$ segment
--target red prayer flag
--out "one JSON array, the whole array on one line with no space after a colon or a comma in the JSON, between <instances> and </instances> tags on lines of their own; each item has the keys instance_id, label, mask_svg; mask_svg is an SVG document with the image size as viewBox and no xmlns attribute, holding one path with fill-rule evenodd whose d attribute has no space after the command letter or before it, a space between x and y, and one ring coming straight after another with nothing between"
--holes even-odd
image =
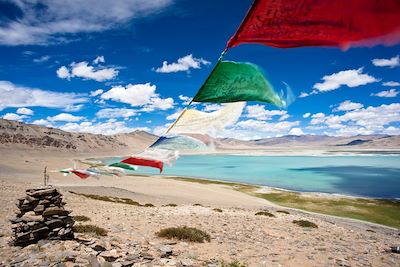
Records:
<instances>
[{"instance_id":1,"label":"red prayer flag","mask_svg":"<svg viewBox=\"0 0 400 267\"><path fill-rule=\"evenodd\" d=\"M160 174L163 170L163 162L161 161L156 160L148 159L137 157L130 157L128 158L121 161L121 162L133 165L141 166L145 166L157 168L160 170Z\"/></svg>"},{"instance_id":2,"label":"red prayer flag","mask_svg":"<svg viewBox=\"0 0 400 267\"><path fill-rule=\"evenodd\" d=\"M82 179L85 179L89 177L90 175L86 173L81 172L76 170L71 170L72 174L73 173Z\"/></svg>"},{"instance_id":3,"label":"red prayer flag","mask_svg":"<svg viewBox=\"0 0 400 267\"><path fill-rule=\"evenodd\" d=\"M258 43L275 47L284 48L307 46L338 46L345 48L353 45L358 46L369 46L381 44L392 45L400 43L400 0L255 0L234 36L228 41L227 48L233 47L242 43Z\"/></svg>"}]
</instances>

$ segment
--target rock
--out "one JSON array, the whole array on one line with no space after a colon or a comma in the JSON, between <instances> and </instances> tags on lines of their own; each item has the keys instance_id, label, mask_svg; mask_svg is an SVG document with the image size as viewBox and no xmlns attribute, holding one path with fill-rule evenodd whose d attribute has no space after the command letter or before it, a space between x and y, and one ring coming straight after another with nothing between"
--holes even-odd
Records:
<instances>
[{"instance_id":1,"label":"rock","mask_svg":"<svg viewBox=\"0 0 400 267\"><path fill-rule=\"evenodd\" d=\"M62 208L58 207L49 207L47 208L43 211L43 216L60 215L67 215L70 213Z\"/></svg>"},{"instance_id":2,"label":"rock","mask_svg":"<svg viewBox=\"0 0 400 267\"><path fill-rule=\"evenodd\" d=\"M120 257L117 253L116 250L112 250L108 251L105 251L100 253L100 256L104 258L107 262L113 262Z\"/></svg>"},{"instance_id":3,"label":"rock","mask_svg":"<svg viewBox=\"0 0 400 267\"><path fill-rule=\"evenodd\" d=\"M48 205L51 203L49 200L45 199L41 200L40 200L38 204L39 205L47 206Z\"/></svg>"},{"instance_id":4,"label":"rock","mask_svg":"<svg viewBox=\"0 0 400 267\"><path fill-rule=\"evenodd\" d=\"M30 258L28 255L20 255L22 256L18 256L14 261L12 261L10 265L12 266L17 265Z\"/></svg>"},{"instance_id":5,"label":"rock","mask_svg":"<svg viewBox=\"0 0 400 267\"><path fill-rule=\"evenodd\" d=\"M64 225L64 222L63 221L58 219L53 219L55 220L46 221L45 223L48 227L52 229L60 227Z\"/></svg>"},{"instance_id":6,"label":"rock","mask_svg":"<svg viewBox=\"0 0 400 267\"><path fill-rule=\"evenodd\" d=\"M163 257L167 257L171 255L172 255L172 247L168 245L164 245L158 248L162 255L160 256Z\"/></svg>"},{"instance_id":7,"label":"rock","mask_svg":"<svg viewBox=\"0 0 400 267\"><path fill-rule=\"evenodd\" d=\"M20 219L25 222L42 222L44 220L42 216L36 215L33 213L33 216L32 213L27 213L23 215Z\"/></svg>"},{"instance_id":8,"label":"rock","mask_svg":"<svg viewBox=\"0 0 400 267\"><path fill-rule=\"evenodd\" d=\"M89 265L92 267L100 267L100 264L98 260L97 259L96 255L92 254L90 256L89 254L88 262L89 260Z\"/></svg>"},{"instance_id":9,"label":"rock","mask_svg":"<svg viewBox=\"0 0 400 267\"><path fill-rule=\"evenodd\" d=\"M44 211L45 207L44 205L37 205L34 209L35 214L40 214Z\"/></svg>"},{"instance_id":10,"label":"rock","mask_svg":"<svg viewBox=\"0 0 400 267\"><path fill-rule=\"evenodd\" d=\"M126 261L131 261L136 262L140 257L140 255L138 254L128 254L126 257Z\"/></svg>"},{"instance_id":11,"label":"rock","mask_svg":"<svg viewBox=\"0 0 400 267\"><path fill-rule=\"evenodd\" d=\"M57 190L55 190L57 189L52 187L50 188L45 188L36 190L32 192L27 192L28 196L37 197L41 196L46 195L52 194L57 192L59 194Z\"/></svg>"},{"instance_id":12,"label":"rock","mask_svg":"<svg viewBox=\"0 0 400 267\"><path fill-rule=\"evenodd\" d=\"M49 187L35 188L26 190L27 194L24 198L19 198L17 205L20 211L16 213L17 218L11 219L13 235L12 238L14 244L24 246L37 242L42 239L66 239L73 238L74 234L72 228L74 224L74 219L68 214L71 213L63 208L62 196L55 187L47 186Z\"/></svg>"},{"instance_id":13,"label":"rock","mask_svg":"<svg viewBox=\"0 0 400 267\"><path fill-rule=\"evenodd\" d=\"M101 242L98 240L97 240L90 246L93 250L98 251L104 251L108 250L106 248L106 244L102 242Z\"/></svg>"},{"instance_id":14,"label":"rock","mask_svg":"<svg viewBox=\"0 0 400 267\"><path fill-rule=\"evenodd\" d=\"M137 260L126 260L121 262L122 267L130 267L134 265L134 264L138 262Z\"/></svg>"},{"instance_id":15,"label":"rock","mask_svg":"<svg viewBox=\"0 0 400 267\"><path fill-rule=\"evenodd\" d=\"M144 259L149 260L153 260L154 258L151 254L144 252L143 252L139 255Z\"/></svg>"},{"instance_id":16,"label":"rock","mask_svg":"<svg viewBox=\"0 0 400 267\"><path fill-rule=\"evenodd\" d=\"M186 266L188 267L193 265L193 261L190 259L181 259L180 264L181 262L182 266Z\"/></svg>"}]
</instances>

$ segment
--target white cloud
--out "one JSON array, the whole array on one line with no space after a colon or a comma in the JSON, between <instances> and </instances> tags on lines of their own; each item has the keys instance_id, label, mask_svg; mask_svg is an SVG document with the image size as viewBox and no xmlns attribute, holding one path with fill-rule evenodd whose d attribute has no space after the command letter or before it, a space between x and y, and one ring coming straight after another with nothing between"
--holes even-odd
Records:
<instances>
[{"instance_id":1,"label":"white cloud","mask_svg":"<svg viewBox=\"0 0 400 267\"><path fill-rule=\"evenodd\" d=\"M287 134L293 126L297 126L301 123L298 121L284 121L273 123L257 120L251 119L249 120L241 121L236 124L237 127L248 130L254 130L275 135L278 134Z\"/></svg>"},{"instance_id":2,"label":"white cloud","mask_svg":"<svg viewBox=\"0 0 400 267\"><path fill-rule=\"evenodd\" d=\"M322 78L323 82L321 83L316 83L313 87L315 91L325 92L337 89L343 85L350 87L356 87L379 81L379 80L367 74L363 74L363 68L358 68L360 69L355 69L343 71L329 75L327 75Z\"/></svg>"},{"instance_id":3,"label":"white cloud","mask_svg":"<svg viewBox=\"0 0 400 267\"><path fill-rule=\"evenodd\" d=\"M69 80L74 77L77 77L85 79L91 79L100 82L113 79L118 75L119 71L114 68L96 67L90 66L88 62L84 61L76 63L74 62L70 64L70 69L65 66L60 67L56 72L58 77L63 79L67 79ZM94 59L97 60L98 58Z\"/></svg>"},{"instance_id":4,"label":"white cloud","mask_svg":"<svg viewBox=\"0 0 400 267\"><path fill-rule=\"evenodd\" d=\"M81 116L75 116L71 114L67 113L61 113L55 116L51 116L47 117L47 120L54 122L54 121L58 121L73 122L80 121L85 118Z\"/></svg>"},{"instance_id":5,"label":"white cloud","mask_svg":"<svg viewBox=\"0 0 400 267\"><path fill-rule=\"evenodd\" d=\"M103 93L104 92L103 89L96 89L98 90L92 91L90 92L90 96L94 97Z\"/></svg>"},{"instance_id":6,"label":"white cloud","mask_svg":"<svg viewBox=\"0 0 400 267\"><path fill-rule=\"evenodd\" d=\"M164 99L157 97L159 96L155 96L151 98L150 97L150 102L145 106L141 109L141 111L146 112L150 112L156 110L167 110L173 108L174 104L174 102L173 98L169 98L171 97Z\"/></svg>"},{"instance_id":7,"label":"white cloud","mask_svg":"<svg viewBox=\"0 0 400 267\"><path fill-rule=\"evenodd\" d=\"M20 115L13 113L7 113L1 117L4 118L2 119L17 121L23 121L24 118L28 118L27 117L26 115Z\"/></svg>"},{"instance_id":8,"label":"white cloud","mask_svg":"<svg viewBox=\"0 0 400 267\"><path fill-rule=\"evenodd\" d=\"M0 26L0 44L5 45L24 45L56 43L68 41L68 37L76 37L76 33L82 33L99 32L118 27L129 22L135 18L147 16L154 13L158 13L166 7L173 3L173 0L118 0L111 3L107 0L67 1L39 0L33 1L8 1L8 4L13 6L22 14L15 19L5 20Z\"/></svg>"},{"instance_id":9,"label":"white cloud","mask_svg":"<svg viewBox=\"0 0 400 267\"><path fill-rule=\"evenodd\" d=\"M309 113L302 114L304 115L301 117L305 118L309 118L311 114L312 113L307 112Z\"/></svg>"},{"instance_id":10,"label":"white cloud","mask_svg":"<svg viewBox=\"0 0 400 267\"><path fill-rule=\"evenodd\" d=\"M156 68L155 71L161 73L167 73L185 71L189 71L191 68L196 69L200 69L202 64L203 65L208 65L211 63L210 62L202 58L194 58L191 53L188 55L178 59L177 62L169 63L166 61L163 62L162 67Z\"/></svg>"},{"instance_id":11,"label":"white cloud","mask_svg":"<svg viewBox=\"0 0 400 267\"><path fill-rule=\"evenodd\" d=\"M34 121L31 123L37 125L41 126L52 127L54 126L48 121L44 119L39 119Z\"/></svg>"},{"instance_id":12,"label":"white cloud","mask_svg":"<svg viewBox=\"0 0 400 267\"><path fill-rule=\"evenodd\" d=\"M289 131L289 135L295 135L297 136L304 135L304 133L301 128L293 128Z\"/></svg>"},{"instance_id":13,"label":"white cloud","mask_svg":"<svg viewBox=\"0 0 400 267\"><path fill-rule=\"evenodd\" d=\"M400 66L400 56L398 55L389 59L373 59L372 62L373 65L379 67L387 67L392 68Z\"/></svg>"},{"instance_id":14,"label":"white cloud","mask_svg":"<svg viewBox=\"0 0 400 267\"><path fill-rule=\"evenodd\" d=\"M319 124L325 121L325 114L323 113L316 113L311 116L312 120L310 122L311 125L314 125Z\"/></svg>"},{"instance_id":15,"label":"white cloud","mask_svg":"<svg viewBox=\"0 0 400 267\"><path fill-rule=\"evenodd\" d=\"M107 108L99 110L96 114L96 116L100 118L118 118L122 117L123 118L128 118L137 115L137 110L132 109L120 108Z\"/></svg>"},{"instance_id":16,"label":"white cloud","mask_svg":"<svg viewBox=\"0 0 400 267\"><path fill-rule=\"evenodd\" d=\"M51 58L49 57L51 56L45 55L40 57L32 60L34 61L32 62L38 63L42 63L47 61Z\"/></svg>"},{"instance_id":17,"label":"white cloud","mask_svg":"<svg viewBox=\"0 0 400 267\"><path fill-rule=\"evenodd\" d=\"M187 96L181 95L179 95L179 99L184 102L182 103L183 105L187 105L191 102L193 98Z\"/></svg>"},{"instance_id":18,"label":"white cloud","mask_svg":"<svg viewBox=\"0 0 400 267\"><path fill-rule=\"evenodd\" d=\"M82 94L68 93L64 93L49 91L41 90L41 89L25 87L13 84L12 82L6 81L0 81L0 110L9 107L32 107L37 106L51 108L64 108L69 105L71 105L88 102L88 100L86 96Z\"/></svg>"},{"instance_id":19,"label":"white cloud","mask_svg":"<svg viewBox=\"0 0 400 267\"><path fill-rule=\"evenodd\" d=\"M70 105L66 106L63 110L67 112L76 112L81 110L84 106L83 104L79 104L77 105Z\"/></svg>"},{"instance_id":20,"label":"white cloud","mask_svg":"<svg viewBox=\"0 0 400 267\"><path fill-rule=\"evenodd\" d=\"M81 132L97 134L111 135L115 134L126 133L132 132L136 130L141 130L149 132L151 130L147 127L128 127L124 121L108 120L110 121L104 122L94 123L90 122L72 123L71 122L61 126L59 128L65 131L74 132Z\"/></svg>"},{"instance_id":21,"label":"white cloud","mask_svg":"<svg viewBox=\"0 0 400 267\"><path fill-rule=\"evenodd\" d=\"M346 100L338 105L333 111L347 111L359 109L363 107L363 104L359 103L355 103L348 100Z\"/></svg>"},{"instance_id":22,"label":"white cloud","mask_svg":"<svg viewBox=\"0 0 400 267\"><path fill-rule=\"evenodd\" d=\"M301 92L299 96L299 98L304 98L310 95L310 93L302 92Z\"/></svg>"},{"instance_id":23,"label":"white cloud","mask_svg":"<svg viewBox=\"0 0 400 267\"><path fill-rule=\"evenodd\" d=\"M30 115L30 116L34 114L33 110L30 110L32 109L21 107L23 108L18 108L16 112L18 114L26 115Z\"/></svg>"},{"instance_id":24,"label":"white cloud","mask_svg":"<svg viewBox=\"0 0 400 267\"><path fill-rule=\"evenodd\" d=\"M289 116L286 110L267 110L266 111L265 106L257 104L255 105L248 105L246 108L246 112L245 116L248 118L253 118L259 120L270 120L275 116L280 116L280 120L284 120L288 118Z\"/></svg>"},{"instance_id":25,"label":"white cloud","mask_svg":"<svg viewBox=\"0 0 400 267\"><path fill-rule=\"evenodd\" d=\"M380 92L373 94L375 93L371 94L371 96L384 97L389 98L396 97L399 93L400 92L395 89L389 89L391 90L381 91Z\"/></svg>"},{"instance_id":26,"label":"white cloud","mask_svg":"<svg viewBox=\"0 0 400 267\"><path fill-rule=\"evenodd\" d=\"M162 99L156 92L156 86L149 83L144 84L129 84L125 87L123 86L116 86L105 92L101 96L101 98L107 100L111 100L124 103L129 104L134 107L142 106L142 111L146 112L156 110L166 110L172 108L174 104L174 100L171 98Z\"/></svg>"},{"instance_id":27,"label":"white cloud","mask_svg":"<svg viewBox=\"0 0 400 267\"><path fill-rule=\"evenodd\" d=\"M104 56L99 56L97 57L93 60L93 62L94 64L105 63L105 59Z\"/></svg>"},{"instance_id":28,"label":"white cloud","mask_svg":"<svg viewBox=\"0 0 400 267\"><path fill-rule=\"evenodd\" d=\"M64 79L70 80L71 76L71 74L69 70L66 66L63 66L58 69L57 69L56 73L59 78Z\"/></svg>"},{"instance_id":29,"label":"white cloud","mask_svg":"<svg viewBox=\"0 0 400 267\"><path fill-rule=\"evenodd\" d=\"M390 81L389 82L385 82L381 85L385 86L394 87L400 86L400 82Z\"/></svg>"},{"instance_id":30,"label":"white cloud","mask_svg":"<svg viewBox=\"0 0 400 267\"><path fill-rule=\"evenodd\" d=\"M375 107L371 106L345 112L343 115L332 115L324 116L326 114L320 113L313 115L314 119L309 123L312 125L322 125L334 130L333 135L345 135L368 134L380 134L385 133L385 127L394 126L390 123L400 123L400 103L393 103L388 105L383 105Z\"/></svg>"}]
</instances>

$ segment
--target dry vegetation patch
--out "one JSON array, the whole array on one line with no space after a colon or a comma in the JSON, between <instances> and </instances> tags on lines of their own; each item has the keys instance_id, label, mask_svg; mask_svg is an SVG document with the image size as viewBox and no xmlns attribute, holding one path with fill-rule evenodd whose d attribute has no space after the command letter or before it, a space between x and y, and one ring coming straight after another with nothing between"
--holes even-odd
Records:
<instances>
[{"instance_id":1,"label":"dry vegetation patch","mask_svg":"<svg viewBox=\"0 0 400 267\"><path fill-rule=\"evenodd\" d=\"M183 226L184 227L172 227L163 229L155 234L159 237L171 239L175 239L193 242L204 243L202 242L207 241L209 242L211 238L209 234L203 231L196 228Z\"/></svg>"},{"instance_id":2,"label":"dry vegetation patch","mask_svg":"<svg viewBox=\"0 0 400 267\"><path fill-rule=\"evenodd\" d=\"M88 217L83 215L75 215L77 216L73 216L73 218L75 221L84 222L90 221L92 220Z\"/></svg>"},{"instance_id":3,"label":"dry vegetation patch","mask_svg":"<svg viewBox=\"0 0 400 267\"><path fill-rule=\"evenodd\" d=\"M315 223L305 220L294 220L293 223L299 226L303 227L314 228L318 228L318 227Z\"/></svg>"},{"instance_id":4,"label":"dry vegetation patch","mask_svg":"<svg viewBox=\"0 0 400 267\"><path fill-rule=\"evenodd\" d=\"M76 195L83 196L87 198L97 200L115 203L127 204L130 205L142 207L155 207L153 204L149 203L147 203L143 205L138 202L133 200L129 198L123 198L117 197L105 196L90 194L77 193L72 191L68 191L71 193Z\"/></svg>"},{"instance_id":5,"label":"dry vegetation patch","mask_svg":"<svg viewBox=\"0 0 400 267\"><path fill-rule=\"evenodd\" d=\"M277 217L275 215L269 212L265 211L260 211L256 213L255 214L255 215L260 216Z\"/></svg>"},{"instance_id":6,"label":"dry vegetation patch","mask_svg":"<svg viewBox=\"0 0 400 267\"><path fill-rule=\"evenodd\" d=\"M86 224L84 225L75 225L73 228L75 232L80 233L84 233L95 234L99 236L107 236L108 232L106 229L99 227L95 225Z\"/></svg>"}]
</instances>

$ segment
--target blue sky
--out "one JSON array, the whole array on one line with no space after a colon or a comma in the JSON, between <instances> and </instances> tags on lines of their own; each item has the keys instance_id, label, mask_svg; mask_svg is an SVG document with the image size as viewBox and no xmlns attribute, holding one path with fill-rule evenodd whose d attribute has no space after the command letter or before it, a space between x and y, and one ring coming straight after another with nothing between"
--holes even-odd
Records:
<instances>
[{"instance_id":1,"label":"blue sky","mask_svg":"<svg viewBox=\"0 0 400 267\"><path fill-rule=\"evenodd\" d=\"M169 125L184 106L187 99L195 94L212 69L227 41L237 28L252 1L193 1L153 0L114 1L111 7L109 1L69 1L65 4L60 1L38 0L28 4L15 1L0 1L0 117L59 128L69 131L79 131L110 134L142 129L159 134ZM346 51L334 48L307 48L281 49L258 45L241 45L230 50L224 59L238 61L248 61L259 65L277 90L285 88L283 82L289 84L296 96L295 102L284 111L262 103L248 103L238 122L217 135L247 139L294 134L318 134L341 135L374 134L400 134L400 57L400 46L365 48L352 48ZM196 105L197 109L211 111L219 108L215 105Z\"/></svg>"}]
</instances>

